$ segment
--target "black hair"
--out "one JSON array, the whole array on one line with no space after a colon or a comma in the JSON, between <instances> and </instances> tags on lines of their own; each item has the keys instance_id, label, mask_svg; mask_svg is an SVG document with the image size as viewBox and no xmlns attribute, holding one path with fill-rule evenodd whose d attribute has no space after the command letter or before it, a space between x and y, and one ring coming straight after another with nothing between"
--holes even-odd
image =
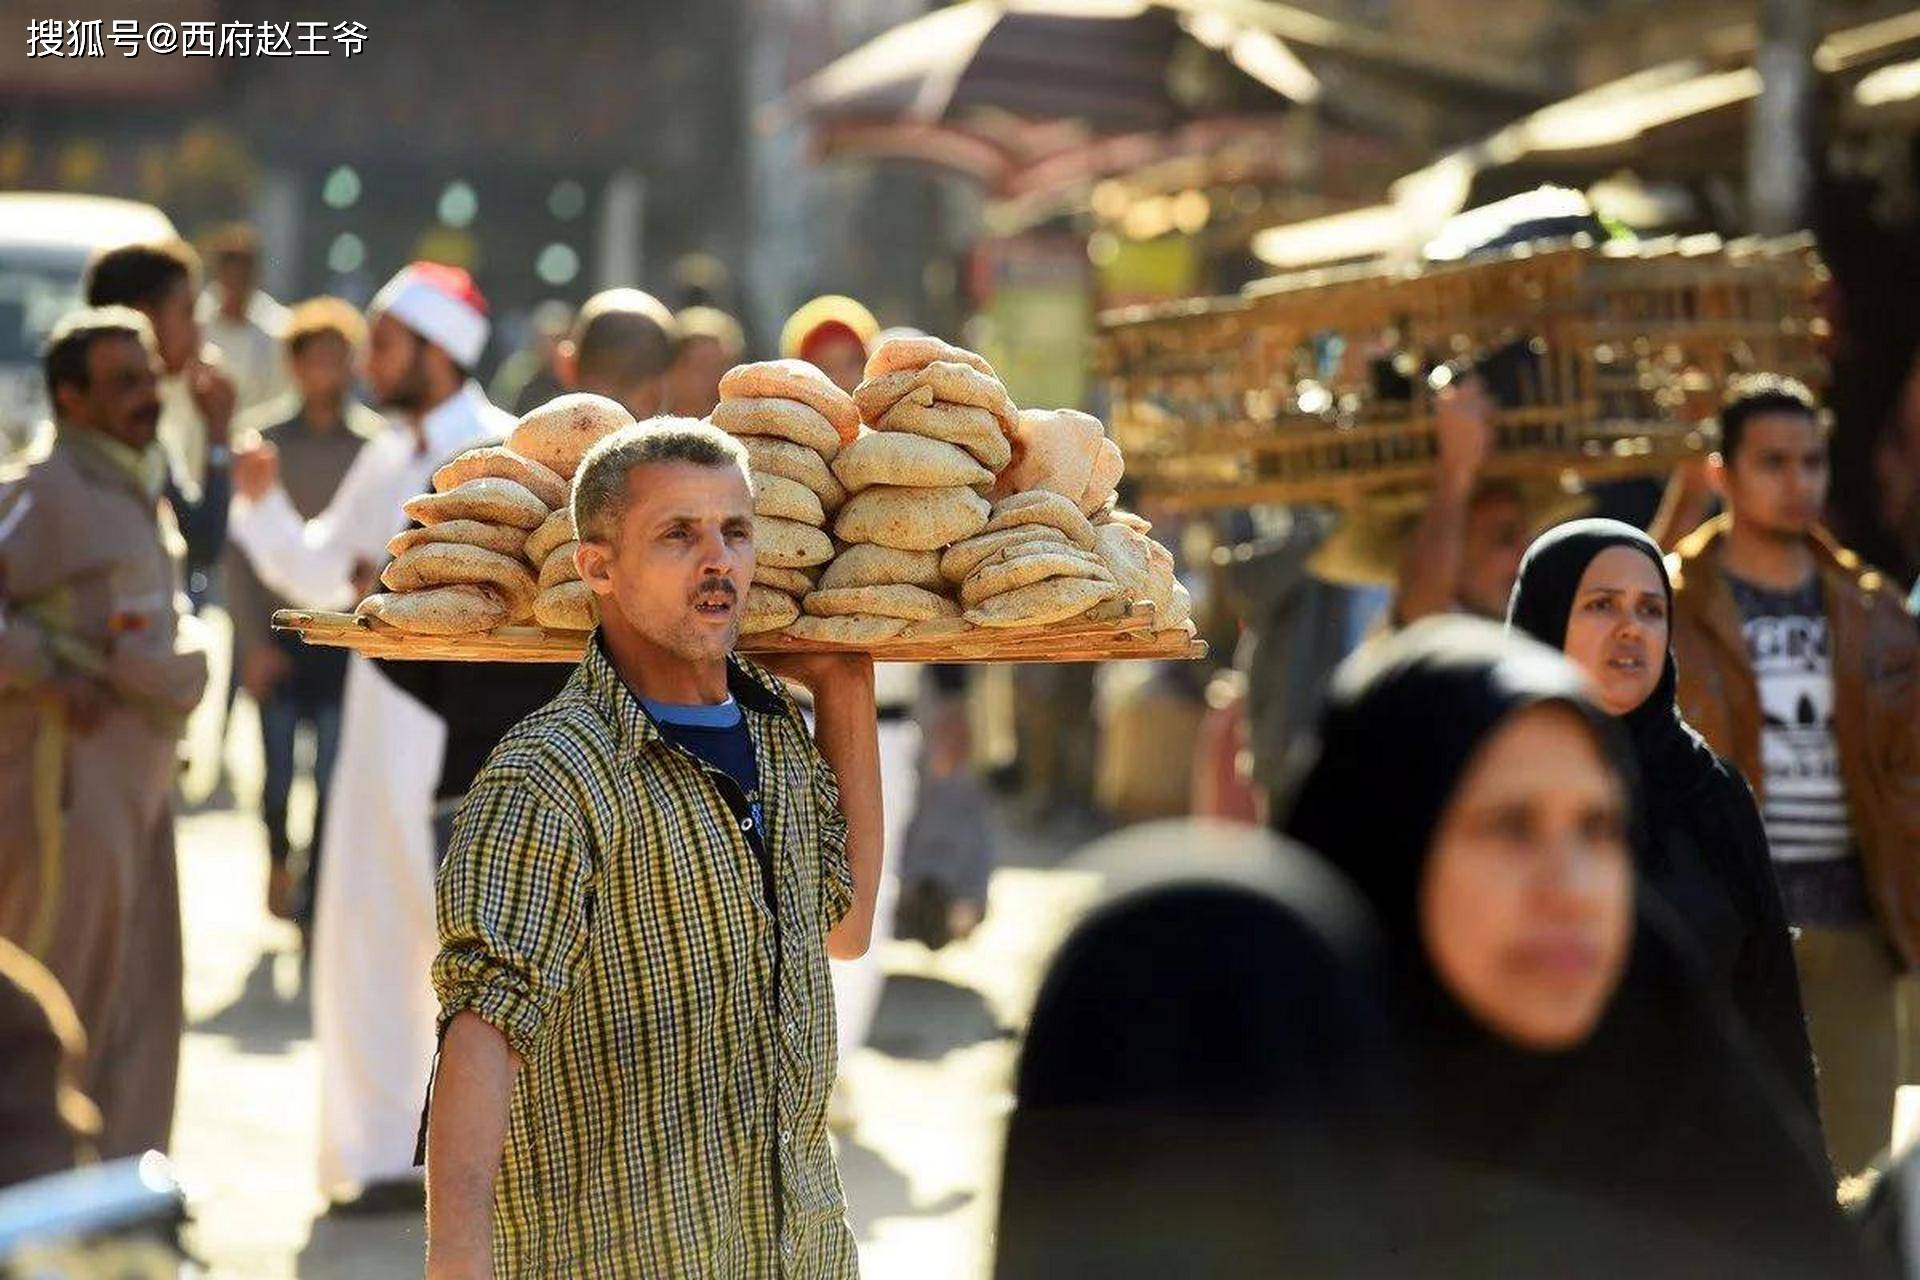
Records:
<instances>
[{"instance_id":1,"label":"black hair","mask_svg":"<svg viewBox=\"0 0 1920 1280\"><path fill-rule=\"evenodd\" d=\"M1730 385L1719 415L1720 455L1730 464L1737 451L1747 425L1753 418L1768 414L1792 414L1805 416L1819 424L1820 408L1811 391L1797 380L1777 375L1766 374L1737 379Z\"/></svg>"},{"instance_id":2,"label":"black hair","mask_svg":"<svg viewBox=\"0 0 1920 1280\"><path fill-rule=\"evenodd\" d=\"M85 390L90 383L89 364L91 349L100 340L120 337L129 338L151 349L151 328L142 314L129 308L114 306L87 309L70 314L55 327L42 350L42 367L49 401L55 400L57 387L66 385Z\"/></svg>"},{"instance_id":3,"label":"black hair","mask_svg":"<svg viewBox=\"0 0 1920 1280\"><path fill-rule=\"evenodd\" d=\"M185 279L191 288L199 275L199 259L191 247L181 241L129 245L103 252L91 262L86 272L85 291L87 306L125 306L138 308L154 306L178 280Z\"/></svg>"}]
</instances>

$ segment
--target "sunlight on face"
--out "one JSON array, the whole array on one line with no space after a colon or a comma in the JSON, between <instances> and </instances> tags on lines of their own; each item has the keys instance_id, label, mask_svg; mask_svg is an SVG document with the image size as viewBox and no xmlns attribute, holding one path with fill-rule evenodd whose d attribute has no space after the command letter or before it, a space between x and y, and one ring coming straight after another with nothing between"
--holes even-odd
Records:
<instances>
[{"instance_id":1,"label":"sunlight on face","mask_svg":"<svg viewBox=\"0 0 1920 1280\"><path fill-rule=\"evenodd\" d=\"M1441 819L1428 861L1421 893L1422 940L1443 983L1476 1019L1509 1041L1540 1051L1570 1048L1592 1033L1625 966L1630 941L1633 882L1622 788L1581 719L1568 708L1548 704L1512 715L1480 748Z\"/></svg>"},{"instance_id":2,"label":"sunlight on face","mask_svg":"<svg viewBox=\"0 0 1920 1280\"><path fill-rule=\"evenodd\" d=\"M1649 556L1628 546L1613 546L1596 556L1580 579L1568 620L1564 645L1565 653L1585 673L1594 699L1611 715L1624 716L1639 707L1656 688L1664 669L1669 637L1668 599L1662 570Z\"/></svg>"}]
</instances>

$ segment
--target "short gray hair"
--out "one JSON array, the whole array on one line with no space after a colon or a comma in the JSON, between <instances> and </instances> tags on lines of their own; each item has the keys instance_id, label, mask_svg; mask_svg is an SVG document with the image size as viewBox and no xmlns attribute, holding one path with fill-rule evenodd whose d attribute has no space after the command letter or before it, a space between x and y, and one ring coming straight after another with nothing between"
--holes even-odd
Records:
<instances>
[{"instance_id":1,"label":"short gray hair","mask_svg":"<svg viewBox=\"0 0 1920 1280\"><path fill-rule=\"evenodd\" d=\"M752 476L748 453L734 438L703 420L661 416L615 431L594 444L582 460L574 486L571 511L579 540L612 542L629 501L628 476L634 469L648 465L685 464L716 469L737 468L752 491Z\"/></svg>"}]
</instances>

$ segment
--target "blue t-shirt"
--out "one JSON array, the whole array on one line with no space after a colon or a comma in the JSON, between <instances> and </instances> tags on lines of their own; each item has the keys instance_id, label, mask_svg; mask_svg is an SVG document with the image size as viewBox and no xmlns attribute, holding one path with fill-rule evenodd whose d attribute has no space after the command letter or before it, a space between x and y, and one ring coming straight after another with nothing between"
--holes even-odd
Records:
<instances>
[{"instance_id":1,"label":"blue t-shirt","mask_svg":"<svg viewBox=\"0 0 1920 1280\"><path fill-rule=\"evenodd\" d=\"M728 801L744 799L747 809L742 821L750 824L743 829L757 855L764 856L763 818L757 762L753 743L742 710L732 697L717 705L681 705L642 699L643 706L658 725L664 737L730 778L737 785L740 795Z\"/></svg>"}]
</instances>

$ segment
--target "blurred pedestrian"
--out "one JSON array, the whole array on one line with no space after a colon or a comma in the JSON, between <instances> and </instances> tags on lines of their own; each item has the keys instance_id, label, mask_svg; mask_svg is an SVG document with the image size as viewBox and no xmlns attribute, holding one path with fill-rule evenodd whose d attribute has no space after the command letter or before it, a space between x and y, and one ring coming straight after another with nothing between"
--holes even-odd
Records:
<instances>
[{"instance_id":1,"label":"blurred pedestrian","mask_svg":"<svg viewBox=\"0 0 1920 1280\"><path fill-rule=\"evenodd\" d=\"M1387 1028L1374 971L1372 926L1365 905L1320 860L1256 827L1169 819L1130 828L1093 845L1069 864L1076 872L1103 877L1106 893L1051 957L1026 1031L1004 1153L993 1274L1000 1280L1203 1278L1415 1274L1389 1255L1370 1125L1386 1099Z\"/></svg>"},{"instance_id":2,"label":"blurred pedestrian","mask_svg":"<svg viewBox=\"0 0 1920 1280\"><path fill-rule=\"evenodd\" d=\"M265 587L238 543L229 548L225 565L236 677L258 706L265 771L260 805L271 857L266 902L272 915L309 923L339 730L348 651L304 644L295 636L273 634L269 624L272 613L295 603ZM322 297L295 306L286 323L282 358L291 371L294 398L269 404L246 419L246 434L255 433L275 451L288 498L303 521L317 518L328 508L363 446L385 430L383 419L353 396L354 367L365 345L366 325L358 311L341 299ZM315 799L311 838L298 865L293 858L288 803L295 774L295 741L303 731L312 738Z\"/></svg>"},{"instance_id":3,"label":"blurred pedestrian","mask_svg":"<svg viewBox=\"0 0 1920 1280\"><path fill-rule=\"evenodd\" d=\"M1759 378L1734 384L1720 415L1720 446L1710 473L1727 511L1680 541L1673 556L1673 644L1682 712L1708 743L1746 776L1760 804L1788 922L1792 924L1829 1151L1842 1175L1862 1169L1889 1140L1894 1088L1902 1081L1897 983L1920 959L1920 636L1884 577L1833 542L1820 523L1829 484L1828 443L1817 405L1805 387L1785 379Z\"/></svg>"},{"instance_id":4,"label":"blurred pedestrian","mask_svg":"<svg viewBox=\"0 0 1920 1280\"><path fill-rule=\"evenodd\" d=\"M182 956L172 808L181 733L207 682L206 655L182 619L181 540L163 496L169 464L158 441L160 358L146 318L124 307L80 311L55 326L42 361L56 431L50 453L0 481L0 788L0 932L48 966L74 1001L91 1049L84 1086L102 1112L101 1154L115 1158L169 1145L182 1026Z\"/></svg>"},{"instance_id":5,"label":"blurred pedestrian","mask_svg":"<svg viewBox=\"0 0 1920 1280\"><path fill-rule=\"evenodd\" d=\"M1635 894L1634 764L1622 730L1587 699L1583 674L1558 653L1473 619L1434 620L1364 649L1338 671L1313 753L1284 817L1284 832L1321 853L1356 887L1378 918L1406 1117L1390 1149L1379 1230L1398 1236L1397 1271L1418 1275L1693 1276L1833 1276L1863 1273L1857 1248L1841 1220L1812 1129L1730 1015L1701 980L1659 899Z\"/></svg>"},{"instance_id":6,"label":"blurred pedestrian","mask_svg":"<svg viewBox=\"0 0 1920 1280\"><path fill-rule=\"evenodd\" d=\"M1745 781L1715 755L1679 714L1675 701L1677 676L1670 648L1671 593L1659 548L1649 536L1616 520L1588 519L1561 526L1537 539L1525 557L1510 608L1509 627L1565 652L1586 674L1593 700L1626 729L1638 768L1647 829L1641 877L1684 925L1719 996L1742 1016L1747 1031L1770 1056L1782 1082L1803 1102L1811 1125L1819 1119L1812 1060L1788 927L1758 808Z\"/></svg>"},{"instance_id":7,"label":"blurred pedestrian","mask_svg":"<svg viewBox=\"0 0 1920 1280\"><path fill-rule=\"evenodd\" d=\"M585 458L574 492L579 568L600 601L600 624L564 693L501 742L464 805L439 882L440 952L433 969L444 1039L428 1113L429 1276L442 1278L505 1274L853 1277L858 1259L824 1113L835 1060L826 959L865 950L880 862L880 799L871 664L865 657L805 656L765 670L732 654L755 554L747 456L736 442L703 422L671 419L608 436ZM815 697L814 735L769 670L800 681Z\"/></svg>"},{"instance_id":8,"label":"blurred pedestrian","mask_svg":"<svg viewBox=\"0 0 1920 1280\"><path fill-rule=\"evenodd\" d=\"M222 366L235 383L237 413L244 415L287 394L291 388L282 345L290 313L260 287L261 251L258 233L246 223L233 223L218 229L206 240L206 254L212 280L199 297L197 314L204 333L221 354Z\"/></svg>"},{"instance_id":9,"label":"blurred pedestrian","mask_svg":"<svg viewBox=\"0 0 1920 1280\"><path fill-rule=\"evenodd\" d=\"M195 612L209 596L225 544L229 504L230 431L238 403L235 383L221 366L219 352L206 346L194 311L200 261L190 246L180 242L129 245L99 255L88 267L84 290L89 307L126 306L141 312L148 320L162 361L160 439L171 465L166 496L176 515L185 544L186 591Z\"/></svg>"},{"instance_id":10,"label":"blurred pedestrian","mask_svg":"<svg viewBox=\"0 0 1920 1280\"><path fill-rule=\"evenodd\" d=\"M723 311L708 305L685 308L675 315L678 338L669 380L668 407L674 414L706 418L719 402L718 382L727 371L746 357L746 340L738 321Z\"/></svg>"},{"instance_id":11,"label":"blurred pedestrian","mask_svg":"<svg viewBox=\"0 0 1920 1280\"><path fill-rule=\"evenodd\" d=\"M536 306L529 317L527 345L509 355L501 364L488 388L489 400L517 415L522 415L562 393L564 386L561 370L561 346L573 321L573 311L565 302L550 299Z\"/></svg>"},{"instance_id":12,"label":"blurred pedestrian","mask_svg":"<svg viewBox=\"0 0 1920 1280\"><path fill-rule=\"evenodd\" d=\"M671 312L654 297L638 289L620 288L597 293L583 304L559 350L559 366L564 389L603 395L622 405L639 422L665 412L668 398L668 375L674 356L678 328Z\"/></svg>"},{"instance_id":13,"label":"blurred pedestrian","mask_svg":"<svg viewBox=\"0 0 1920 1280\"><path fill-rule=\"evenodd\" d=\"M803 360L816 366L845 391L851 393L864 378L866 359L881 328L869 310L855 299L841 295L822 295L807 302L790 316L783 328L780 341L780 357Z\"/></svg>"},{"instance_id":14,"label":"blurred pedestrian","mask_svg":"<svg viewBox=\"0 0 1920 1280\"><path fill-rule=\"evenodd\" d=\"M349 659L337 762L332 776L312 934L313 1009L321 1079L320 1183L337 1205L369 1211L420 1203L420 1184L411 1162L418 1107L433 1052L432 994L425 977L432 955L433 794L446 741L443 722L389 682L368 659ZM305 521L281 481L274 447L264 444L237 459L233 531L265 585L308 608L345 608L370 591L387 558L386 543L406 522L401 503L427 489L432 473L459 447L509 431L513 419L490 404L470 374L484 351L489 329L485 302L466 271L423 261L402 269L371 302L367 381L391 425L359 453L325 511Z\"/></svg>"}]
</instances>

